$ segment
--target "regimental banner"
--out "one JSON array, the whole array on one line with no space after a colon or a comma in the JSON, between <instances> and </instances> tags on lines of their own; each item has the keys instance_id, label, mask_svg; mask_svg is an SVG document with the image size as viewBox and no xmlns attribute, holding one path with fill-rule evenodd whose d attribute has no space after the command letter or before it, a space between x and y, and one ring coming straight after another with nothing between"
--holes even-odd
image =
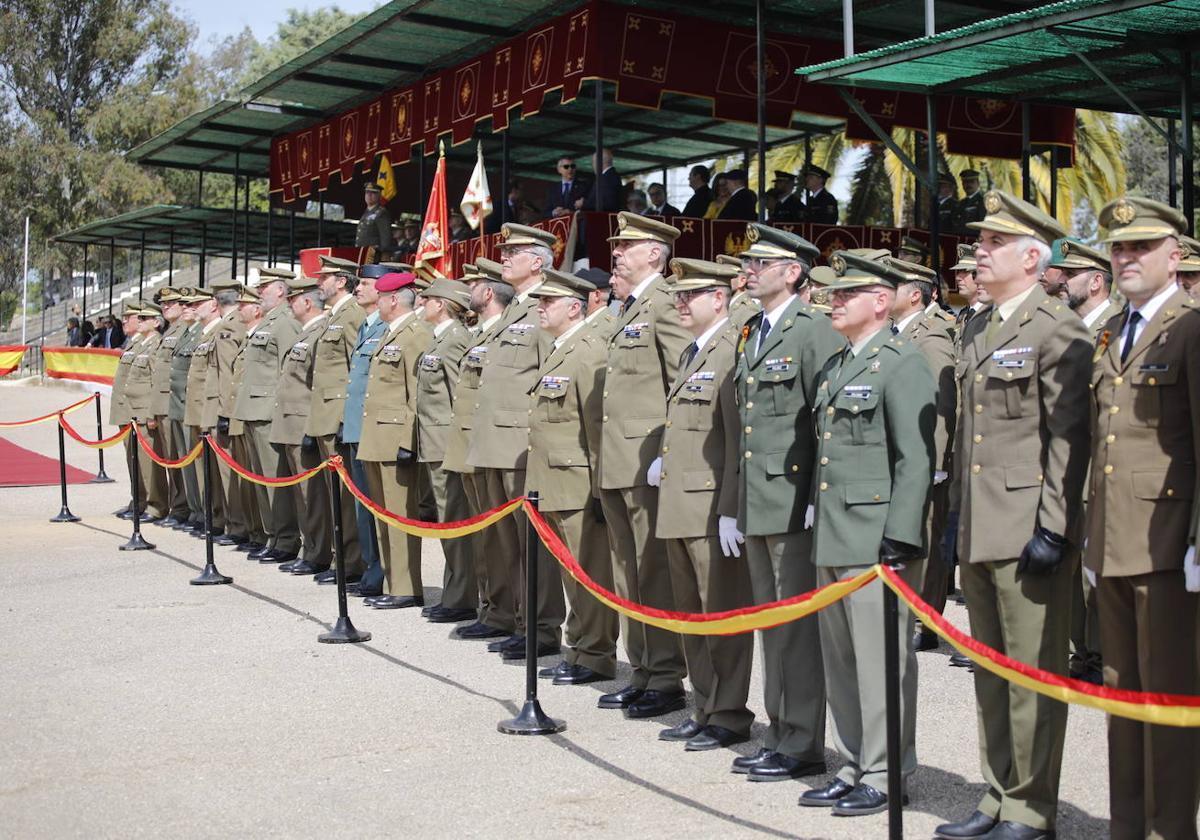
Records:
<instances>
[{"instance_id":1,"label":"regimental banner","mask_svg":"<svg viewBox=\"0 0 1200 840\"><path fill-rule=\"evenodd\" d=\"M360 265L369 257L373 257L372 248L347 246L337 247L327 246L303 249L299 253L299 263L300 271L303 276L315 278L319 277L318 272L321 267L320 256L334 257L351 260Z\"/></svg>"},{"instance_id":2,"label":"regimental banner","mask_svg":"<svg viewBox=\"0 0 1200 840\"><path fill-rule=\"evenodd\" d=\"M42 347L46 375L52 378L68 380L102 386L101 390L111 389L123 350L117 349L69 347Z\"/></svg>"},{"instance_id":3,"label":"regimental banner","mask_svg":"<svg viewBox=\"0 0 1200 840\"><path fill-rule=\"evenodd\" d=\"M18 369L20 365L27 346L23 345L17 345L15 346L0 346L0 376L4 376L9 374Z\"/></svg>"},{"instance_id":4,"label":"regimental banner","mask_svg":"<svg viewBox=\"0 0 1200 840\"><path fill-rule=\"evenodd\" d=\"M710 101L714 119L755 123L757 70L754 30L716 26L711 20L595 0L546 22L490 50L315 125L271 140L270 188L289 202L310 195L315 183L324 189L335 172L343 183L374 169L374 158L385 151L394 166L408 162L417 143L429 154L447 133L455 146L471 139L477 122L490 118L494 131L507 129L514 108L527 118L540 111L546 94L558 90L563 102L574 101L585 79L602 79L614 84L617 103L658 110L664 92ZM788 128L798 113L845 119L849 137L875 142L874 134L848 107L834 86L808 83L793 72L798 67L841 57L841 43L768 33L765 58L767 125ZM938 131L946 134L949 152L985 157L1018 158L1021 153L1020 105L1006 100L941 97L938 109ZM925 101L922 95L855 88L852 92L867 114L887 131L896 126L925 130ZM1030 123L1032 143L1074 147L1074 110L1034 105Z\"/></svg>"}]
</instances>

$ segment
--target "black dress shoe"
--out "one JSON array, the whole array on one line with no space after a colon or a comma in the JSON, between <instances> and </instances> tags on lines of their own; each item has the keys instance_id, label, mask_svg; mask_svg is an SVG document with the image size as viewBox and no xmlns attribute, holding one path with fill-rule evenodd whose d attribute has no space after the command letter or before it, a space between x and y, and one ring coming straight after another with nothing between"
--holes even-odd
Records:
<instances>
[{"instance_id":1,"label":"black dress shoe","mask_svg":"<svg viewBox=\"0 0 1200 840\"><path fill-rule=\"evenodd\" d=\"M562 674L555 676L553 680L553 685L579 685L612 679L612 677L601 674L585 666L576 664L571 666Z\"/></svg>"},{"instance_id":2,"label":"black dress shoe","mask_svg":"<svg viewBox=\"0 0 1200 840\"><path fill-rule=\"evenodd\" d=\"M973 671L973 662L966 656L956 651L949 658L949 665L953 667L960 667L969 669Z\"/></svg>"},{"instance_id":3,"label":"black dress shoe","mask_svg":"<svg viewBox=\"0 0 1200 840\"><path fill-rule=\"evenodd\" d=\"M798 805L805 807L831 807L854 790L854 786L835 776L825 786L805 791L799 798Z\"/></svg>"},{"instance_id":4,"label":"black dress shoe","mask_svg":"<svg viewBox=\"0 0 1200 840\"><path fill-rule=\"evenodd\" d=\"M735 744L744 742L748 740L748 736L728 729L722 726L709 724L704 729L686 742L685 751L705 751L725 748Z\"/></svg>"},{"instance_id":5,"label":"black dress shoe","mask_svg":"<svg viewBox=\"0 0 1200 840\"><path fill-rule=\"evenodd\" d=\"M639 719L659 716L686 708L686 697L683 690L667 691L652 690L648 689L635 701L628 706L624 712L625 716L632 719Z\"/></svg>"},{"instance_id":6,"label":"black dress shoe","mask_svg":"<svg viewBox=\"0 0 1200 840\"><path fill-rule=\"evenodd\" d=\"M479 640L492 639L507 636L506 631L491 626L481 621L478 621L468 626L458 628L454 631L454 635L461 639L468 640Z\"/></svg>"},{"instance_id":7,"label":"black dress shoe","mask_svg":"<svg viewBox=\"0 0 1200 840\"><path fill-rule=\"evenodd\" d=\"M687 718L679 724L675 726L661 730L658 734L658 739L665 741L687 741L703 731L704 726L691 718Z\"/></svg>"},{"instance_id":8,"label":"black dress shoe","mask_svg":"<svg viewBox=\"0 0 1200 840\"><path fill-rule=\"evenodd\" d=\"M806 761L776 752L774 755L751 768L748 774L748 780L756 782L766 782L783 781L823 774L826 770L825 761Z\"/></svg>"},{"instance_id":9,"label":"black dress shoe","mask_svg":"<svg viewBox=\"0 0 1200 840\"><path fill-rule=\"evenodd\" d=\"M347 584L346 591L347 595L360 598L370 598L382 596L382 591L369 589L364 590L360 583Z\"/></svg>"},{"instance_id":10,"label":"black dress shoe","mask_svg":"<svg viewBox=\"0 0 1200 840\"><path fill-rule=\"evenodd\" d=\"M488 652L498 653L507 647L514 646L524 646L524 641L525 637L514 634L508 634L503 638L488 643L487 648Z\"/></svg>"},{"instance_id":11,"label":"black dress shoe","mask_svg":"<svg viewBox=\"0 0 1200 840\"><path fill-rule=\"evenodd\" d=\"M998 825L998 819L987 815L977 810L967 820L957 823L945 823L936 827L934 836L943 840L970 840L970 838L981 838L989 834Z\"/></svg>"},{"instance_id":12,"label":"black dress shoe","mask_svg":"<svg viewBox=\"0 0 1200 840\"><path fill-rule=\"evenodd\" d=\"M235 546L245 541L246 537L243 535L222 534L222 535L214 539L214 543L223 546ZM214 537L216 536L214 532Z\"/></svg>"},{"instance_id":13,"label":"black dress shoe","mask_svg":"<svg viewBox=\"0 0 1200 840\"><path fill-rule=\"evenodd\" d=\"M1053 840L1055 832L1051 830L1033 828L1023 824L1011 821L1001 821L988 834L984 835L984 840Z\"/></svg>"},{"instance_id":14,"label":"black dress shoe","mask_svg":"<svg viewBox=\"0 0 1200 840\"><path fill-rule=\"evenodd\" d=\"M765 747L761 747L754 753L747 756L740 756L734 759L731 766L731 772L737 774L748 774L753 767L758 764L774 755L774 751Z\"/></svg>"},{"instance_id":15,"label":"black dress shoe","mask_svg":"<svg viewBox=\"0 0 1200 840\"><path fill-rule=\"evenodd\" d=\"M318 574L327 570L324 568L320 568L312 565L305 560L301 560L292 566L291 570L291 574L298 576L309 576Z\"/></svg>"},{"instance_id":16,"label":"black dress shoe","mask_svg":"<svg viewBox=\"0 0 1200 840\"><path fill-rule=\"evenodd\" d=\"M545 679L552 679L562 673L565 673L571 666L566 660L562 660L554 666L543 668L538 671L538 677Z\"/></svg>"},{"instance_id":17,"label":"black dress shoe","mask_svg":"<svg viewBox=\"0 0 1200 840\"><path fill-rule=\"evenodd\" d=\"M316 576L321 578L314 581L319 585L325 586L330 585L337 585L336 572L332 577L327 578ZM358 583L361 579L361 575L346 575L346 584L347 586Z\"/></svg>"},{"instance_id":18,"label":"black dress shoe","mask_svg":"<svg viewBox=\"0 0 1200 840\"><path fill-rule=\"evenodd\" d=\"M424 599L416 596L405 596L383 595L372 600L371 606L376 609L384 610L410 608L424 605Z\"/></svg>"},{"instance_id":19,"label":"black dress shoe","mask_svg":"<svg viewBox=\"0 0 1200 840\"><path fill-rule=\"evenodd\" d=\"M645 690L631 685L627 685L615 692L599 696L597 704L598 708L611 709L626 709L643 695Z\"/></svg>"},{"instance_id":20,"label":"black dress shoe","mask_svg":"<svg viewBox=\"0 0 1200 840\"><path fill-rule=\"evenodd\" d=\"M243 542L240 542L234 547L236 551L247 553L253 553L265 548L265 544L251 540L247 540Z\"/></svg>"},{"instance_id":21,"label":"black dress shoe","mask_svg":"<svg viewBox=\"0 0 1200 840\"><path fill-rule=\"evenodd\" d=\"M297 554L288 552L281 551L277 549L271 549L269 553L260 558L258 562L264 564L276 564L290 562L297 559Z\"/></svg>"},{"instance_id":22,"label":"black dress shoe","mask_svg":"<svg viewBox=\"0 0 1200 840\"><path fill-rule=\"evenodd\" d=\"M297 565L301 564L304 560L298 559L283 563L277 567L278 571L285 573L291 573Z\"/></svg>"},{"instance_id":23,"label":"black dress shoe","mask_svg":"<svg viewBox=\"0 0 1200 840\"><path fill-rule=\"evenodd\" d=\"M182 521L173 515L169 515L158 521L157 525L167 528L173 528Z\"/></svg>"},{"instance_id":24,"label":"black dress shoe","mask_svg":"<svg viewBox=\"0 0 1200 840\"><path fill-rule=\"evenodd\" d=\"M914 651L921 652L933 650L937 649L939 645L939 639L936 634L929 632L918 631L913 634L912 643Z\"/></svg>"},{"instance_id":25,"label":"black dress shoe","mask_svg":"<svg viewBox=\"0 0 1200 840\"><path fill-rule=\"evenodd\" d=\"M434 607L426 617L431 623L455 623L473 620L478 616L476 610L468 608L456 608Z\"/></svg>"},{"instance_id":26,"label":"black dress shoe","mask_svg":"<svg viewBox=\"0 0 1200 840\"><path fill-rule=\"evenodd\" d=\"M874 814L888 809L889 796L869 785L860 784L833 806L832 814L839 816L861 816ZM907 805L909 801L907 795L902 795L902 805Z\"/></svg>"},{"instance_id":27,"label":"black dress shoe","mask_svg":"<svg viewBox=\"0 0 1200 840\"><path fill-rule=\"evenodd\" d=\"M502 659L507 661L520 660L525 660L527 653L526 647L523 645L519 647L505 648L500 651L500 655ZM536 647L535 654L535 658L539 658L550 655L556 655L561 653L561 645L557 643L539 643Z\"/></svg>"},{"instance_id":28,"label":"black dress shoe","mask_svg":"<svg viewBox=\"0 0 1200 840\"><path fill-rule=\"evenodd\" d=\"M336 571L333 567L319 573L314 576L314 581L319 584L328 583L336 583Z\"/></svg>"},{"instance_id":29,"label":"black dress shoe","mask_svg":"<svg viewBox=\"0 0 1200 840\"><path fill-rule=\"evenodd\" d=\"M259 560L274 550L268 545L261 546L261 548L248 552L248 559Z\"/></svg>"},{"instance_id":30,"label":"black dress shoe","mask_svg":"<svg viewBox=\"0 0 1200 840\"><path fill-rule=\"evenodd\" d=\"M128 521L133 519L133 514L131 510L127 508L127 509L117 512L114 514L117 518Z\"/></svg>"}]
</instances>

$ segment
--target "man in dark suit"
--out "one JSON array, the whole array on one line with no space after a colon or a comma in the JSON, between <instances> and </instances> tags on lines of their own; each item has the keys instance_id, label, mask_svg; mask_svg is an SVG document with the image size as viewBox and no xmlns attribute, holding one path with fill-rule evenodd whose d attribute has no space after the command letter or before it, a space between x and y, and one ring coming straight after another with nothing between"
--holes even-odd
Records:
<instances>
[{"instance_id":1,"label":"man in dark suit","mask_svg":"<svg viewBox=\"0 0 1200 840\"><path fill-rule=\"evenodd\" d=\"M801 222L804 218L805 207L800 197L795 193L796 178L792 173L785 171L775 171L773 192L776 200L774 208L769 218L772 224L783 222Z\"/></svg>"},{"instance_id":2,"label":"man in dark suit","mask_svg":"<svg viewBox=\"0 0 1200 840\"><path fill-rule=\"evenodd\" d=\"M563 155L557 162L556 167L560 180L558 184L548 187L543 205L545 218L554 218L568 214L574 210L577 201L588 194L590 183L577 177L577 166L573 158Z\"/></svg>"},{"instance_id":3,"label":"man in dark suit","mask_svg":"<svg viewBox=\"0 0 1200 840\"><path fill-rule=\"evenodd\" d=\"M651 183L648 188L649 205L642 215L649 216L675 216L680 215L680 210L668 202L665 187L660 183Z\"/></svg>"},{"instance_id":4,"label":"man in dark suit","mask_svg":"<svg viewBox=\"0 0 1200 840\"><path fill-rule=\"evenodd\" d=\"M707 166L701 165L696 165L689 171L689 186L694 190L693 195L688 201L683 210L682 215L686 217L702 218L707 210L712 200L712 192L709 186L710 172Z\"/></svg>"},{"instance_id":5,"label":"man in dark suit","mask_svg":"<svg viewBox=\"0 0 1200 840\"><path fill-rule=\"evenodd\" d=\"M982 221L986 214L983 201L983 193L980 188L980 175L978 171L971 169L963 169L959 176L963 187L964 197L959 205L959 229L954 232L973 236L973 231L968 228L969 223Z\"/></svg>"},{"instance_id":6,"label":"man in dark suit","mask_svg":"<svg viewBox=\"0 0 1200 840\"><path fill-rule=\"evenodd\" d=\"M106 315L101 318L101 328L94 335L91 346L109 349L119 349L124 346L125 336L123 330L111 315Z\"/></svg>"},{"instance_id":7,"label":"man in dark suit","mask_svg":"<svg viewBox=\"0 0 1200 840\"><path fill-rule=\"evenodd\" d=\"M725 173L728 180L730 191L730 197L716 218L723 220L757 221L757 196L747 188L747 172L743 169L736 169Z\"/></svg>"},{"instance_id":8,"label":"man in dark suit","mask_svg":"<svg viewBox=\"0 0 1200 840\"><path fill-rule=\"evenodd\" d=\"M836 225L838 221L838 202L825 188L826 183L832 175L826 170L810 163L802 172L805 182L804 199L805 209L803 221L820 224Z\"/></svg>"},{"instance_id":9,"label":"man in dark suit","mask_svg":"<svg viewBox=\"0 0 1200 840\"><path fill-rule=\"evenodd\" d=\"M576 209L595 211L616 212L622 208L621 194L622 188L621 178L613 166L613 158L611 150L603 149L600 162L593 155L593 168L599 174L585 197L577 199L575 203Z\"/></svg>"},{"instance_id":10,"label":"man in dark suit","mask_svg":"<svg viewBox=\"0 0 1200 840\"><path fill-rule=\"evenodd\" d=\"M84 344L79 318L73 317L68 318L67 327L67 346L72 347L76 347L83 346Z\"/></svg>"},{"instance_id":11,"label":"man in dark suit","mask_svg":"<svg viewBox=\"0 0 1200 840\"><path fill-rule=\"evenodd\" d=\"M960 205L955 196L956 182L954 176L948 173L940 173L938 177L938 209L939 229L940 233L952 233L962 229Z\"/></svg>"}]
</instances>

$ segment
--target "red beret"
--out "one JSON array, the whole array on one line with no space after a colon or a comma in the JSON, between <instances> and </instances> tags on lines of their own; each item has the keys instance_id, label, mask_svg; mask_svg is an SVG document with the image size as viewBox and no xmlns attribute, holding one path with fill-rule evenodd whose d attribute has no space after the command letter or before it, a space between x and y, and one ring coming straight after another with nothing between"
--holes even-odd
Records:
<instances>
[{"instance_id":1,"label":"red beret","mask_svg":"<svg viewBox=\"0 0 1200 840\"><path fill-rule=\"evenodd\" d=\"M392 272L384 275L375 281L375 290L380 293L391 293L415 283L415 278L412 273L404 272Z\"/></svg>"}]
</instances>

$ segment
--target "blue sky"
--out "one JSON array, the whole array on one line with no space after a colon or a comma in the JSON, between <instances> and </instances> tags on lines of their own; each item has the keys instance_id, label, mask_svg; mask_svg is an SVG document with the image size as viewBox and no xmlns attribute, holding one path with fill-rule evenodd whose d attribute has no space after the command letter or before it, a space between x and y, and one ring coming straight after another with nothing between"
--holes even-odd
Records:
<instances>
[{"instance_id":1,"label":"blue sky","mask_svg":"<svg viewBox=\"0 0 1200 840\"><path fill-rule=\"evenodd\" d=\"M244 0L172 0L174 8L199 28L199 41L201 46L212 37L220 39L241 31L244 27L249 26L259 40L263 41L273 35L277 24L290 8L312 9L335 5L347 12L363 12L372 10L381 4L381 0L288 0L250 2Z\"/></svg>"}]
</instances>

